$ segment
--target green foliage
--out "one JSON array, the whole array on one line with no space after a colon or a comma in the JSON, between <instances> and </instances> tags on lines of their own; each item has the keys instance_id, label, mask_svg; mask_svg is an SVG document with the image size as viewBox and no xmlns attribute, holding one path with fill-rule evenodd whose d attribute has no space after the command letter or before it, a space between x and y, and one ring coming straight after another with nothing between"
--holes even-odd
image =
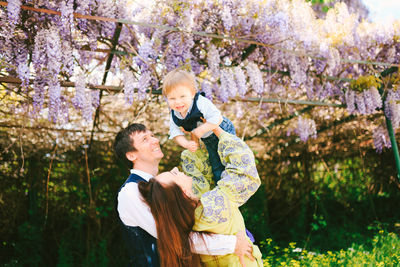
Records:
<instances>
[{"instance_id":1,"label":"green foliage","mask_svg":"<svg viewBox=\"0 0 400 267\"><path fill-rule=\"evenodd\" d=\"M389 233L382 230L368 243L361 245L354 245L346 249L342 249L338 251L328 251L324 253L319 253L305 250L296 246L296 243L290 243L288 247L284 248L281 248L274 243L271 238L261 242L261 247L268 252L264 259L264 266L336 266L398 266L400 263L400 238L394 233Z\"/></svg>"}]
</instances>

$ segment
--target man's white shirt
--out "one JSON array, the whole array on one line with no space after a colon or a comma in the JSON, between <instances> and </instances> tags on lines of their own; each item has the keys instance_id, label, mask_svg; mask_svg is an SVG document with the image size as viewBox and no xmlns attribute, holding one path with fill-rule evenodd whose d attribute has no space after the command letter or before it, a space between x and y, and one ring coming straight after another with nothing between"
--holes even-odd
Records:
<instances>
[{"instance_id":1,"label":"man's white shirt","mask_svg":"<svg viewBox=\"0 0 400 267\"><path fill-rule=\"evenodd\" d=\"M118 204L117 209L121 220L125 225L135 227L137 226L143 229L154 237L157 238L156 224L153 216L151 213L150 208L142 199L137 183L132 182L126 184L121 190L118 195ZM190 236L194 244L192 251L199 254L218 255L224 255L234 253L236 242L236 236L230 235L205 235L201 238L199 233L193 231ZM153 177L151 174L135 169L131 169L131 173L139 176L148 182Z\"/></svg>"}]
</instances>

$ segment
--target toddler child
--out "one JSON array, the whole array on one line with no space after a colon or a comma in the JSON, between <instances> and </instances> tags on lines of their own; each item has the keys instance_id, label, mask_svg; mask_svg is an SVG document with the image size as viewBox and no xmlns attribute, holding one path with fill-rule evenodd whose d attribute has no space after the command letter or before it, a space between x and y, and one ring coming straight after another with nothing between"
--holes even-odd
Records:
<instances>
[{"instance_id":1,"label":"toddler child","mask_svg":"<svg viewBox=\"0 0 400 267\"><path fill-rule=\"evenodd\" d=\"M208 152L215 183L220 180L221 174L225 167L222 164L218 154L218 137L211 131L219 126L228 133L235 134L235 128L230 120L222 116L220 110L208 99L201 93L197 92L195 78L193 74L181 69L175 69L167 74L163 81L163 95L167 98L168 104L171 109L170 124L170 139L174 139L178 144L192 152L196 151L199 145L198 140L201 139L204 143ZM186 139L185 132L191 132L191 140Z\"/></svg>"}]
</instances>

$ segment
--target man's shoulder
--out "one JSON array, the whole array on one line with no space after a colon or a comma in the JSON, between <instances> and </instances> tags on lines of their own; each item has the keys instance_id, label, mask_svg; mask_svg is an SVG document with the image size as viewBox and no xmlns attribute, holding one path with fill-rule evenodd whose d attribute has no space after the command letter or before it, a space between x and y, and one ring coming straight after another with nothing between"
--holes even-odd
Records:
<instances>
[{"instance_id":1,"label":"man's shoulder","mask_svg":"<svg viewBox=\"0 0 400 267\"><path fill-rule=\"evenodd\" d=\"M130 199L134 198L138 198L140 197L140 193L138 189L138 184L134 182L128 182L123 185L118 193L118 201L120 201L120 199L124 199L126 198Z\"/></svg>"}]
</instances>

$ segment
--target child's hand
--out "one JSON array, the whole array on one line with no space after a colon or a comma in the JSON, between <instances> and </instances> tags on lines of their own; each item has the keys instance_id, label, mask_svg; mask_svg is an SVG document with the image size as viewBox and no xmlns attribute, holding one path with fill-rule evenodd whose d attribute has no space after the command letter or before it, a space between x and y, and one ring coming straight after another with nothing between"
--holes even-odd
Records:
<instances>
[{"instance_id":1,"label":"child's hand","mask_svg":"<svg viewBox=\"0 0 400 267\"><path fill-rule=\"evenodd\" d=\"M188 141L188 143L186 147L189 151L193 153L197 151L196 150L199 148L199 144L197 142L193 141Z\"/></svg>"}]
</instances>

